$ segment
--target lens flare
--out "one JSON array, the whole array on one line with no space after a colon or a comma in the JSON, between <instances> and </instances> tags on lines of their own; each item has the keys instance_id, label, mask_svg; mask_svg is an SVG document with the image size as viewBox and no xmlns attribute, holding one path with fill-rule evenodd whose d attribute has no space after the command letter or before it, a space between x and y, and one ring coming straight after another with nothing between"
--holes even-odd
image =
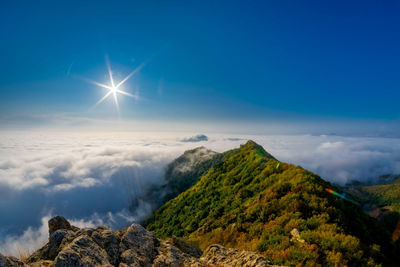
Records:
<instances>
[{"instance_id":1,"label":"lens flare","mask_svg":"<svg viewBox=\"0 0 400 267\"><path fill-rule=\"evenodd\" d=\"M329 193L336 196L341 198L345 200L355 204L358 205L360 204L346 197L345 194L341 194L329 188L324 189Z\"/></svg>"},{"instance_id":2,"label":"lens flare","mask_svg":"<svg viewBox=\"0 0 400 267\"><path fill-rule=\"evenodd\" d=\"M346 197L344 195L340 194L337 192L329 188L326 188L326 191L331 194L337 196L341 198L346 199Z\"/></svg>"},{"instance_id":3,"label":"lens flare","mask_svg":"<svg viewBox=\"0 0 400 267\"><path fill-rule=\"evenodd\" d=\"M95 85L109 90L95 105L95 107L100 104L110 96L112 95L113 98L116 106L117 111L119 114L119 106L118 99L117 95L120 94L131 97L136 99L140 99L138 94L132 94L122 90L120 88L125 82L129 80L132 76L138 72L143 68L145 64L143 63L131 72L123 79L117 84L115 86L115 80L114 82L113 74L108 57L106 55L106 63L108 74L110 81L110 85L103 84L96 81L91 80L85 78L86 81Z\"/></svg>"}]
</instances>

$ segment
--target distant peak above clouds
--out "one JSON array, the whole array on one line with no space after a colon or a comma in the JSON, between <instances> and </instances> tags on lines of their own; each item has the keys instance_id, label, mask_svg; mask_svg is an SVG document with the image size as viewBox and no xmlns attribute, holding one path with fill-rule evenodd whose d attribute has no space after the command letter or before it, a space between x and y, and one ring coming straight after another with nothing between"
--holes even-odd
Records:
<instances>
[{"instance_id":1,"label":"distant peak above clouds","mask_svg":"<svg viewBox=\"0 0 400 267\"><path fill-rule=\"evenodd\" d=\"M198 135L186 138L181 139L181 142L195 142L208 141L208 137L206 135L202 134L198 134Z\"/></svg>"}]
</instances>

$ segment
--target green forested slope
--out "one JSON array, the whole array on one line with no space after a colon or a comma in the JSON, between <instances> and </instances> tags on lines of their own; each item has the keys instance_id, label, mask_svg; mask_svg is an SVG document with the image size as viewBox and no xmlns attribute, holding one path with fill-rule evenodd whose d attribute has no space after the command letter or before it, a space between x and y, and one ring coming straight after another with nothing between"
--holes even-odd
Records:
<instances>
[{"instance_id":1,"label":"green forested slope","mask_svg":"<svg viewBox=\"0 0 400 267\"><path fill-rule=\"evenodd\" d=\"M389 234L377 221L366 214L358 206L327 193L325 189L333 187L316 175L297 166L277 161L262 148L250 140L239 149L225 153L220 163L216 164L191 188L168 202L154 213L146 222L147 228L160 236L168 236L175 235L196 243L203 249L213 243L218 243L226 246L256 251L261 253L277 264L337 266L395 265L396 258Z\"/></svg>"},{"instance_id":2,"label":"green forested slope","mask_svg":"<svg viewBox=\"0 0 400 267\"><path fill-rule=\"evenodd\" d=\"M380 179L367 183L365 183L354 181L341 188L344 190L354 198L363 208L367 213L376 218L392 233L392 240L400 244L400 176L392 175L386 175L379 178Z\"/></svg>"}]
</instances>

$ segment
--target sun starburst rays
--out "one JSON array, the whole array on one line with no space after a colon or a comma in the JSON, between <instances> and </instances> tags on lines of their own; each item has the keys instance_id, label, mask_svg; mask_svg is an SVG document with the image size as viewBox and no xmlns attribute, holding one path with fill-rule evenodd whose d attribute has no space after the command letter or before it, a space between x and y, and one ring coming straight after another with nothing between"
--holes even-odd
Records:
<instances>
[{"instance_id":1,"label":"sun starburst rays","mask_svg":"<svg viewBox=\"0 0 400 267\"><path fill-rule=\"evenodd\" d=\"M112 74L112 72L108 56L106 56L106 63L109 76L112 88L115 88L114 80Z\"/></svg>"},{"instance_id":2,"label":"sun starburst rays","mask_svg":"<svg viewBox=\"0 0 400 267\"><path fill-rule=\"evenodd\" d=\"M135 95L120 89L123 84L127 81L135 74L143 68L144 64L144 62L131 72L123 79L116 85L114 79L112 71L108 57L106 57L106 63L108 74L110 81L110 85L108 85L95 81L85 78L86 81L95 85L110 90L93 106L95 107L102 103L104 101L110 96L112 95L118 113L118 115L120 110L118 98L117 94L121 94L127 96L137 99L139 99L139 96L137 92Z\"/></svg>"},{"instance_id":3,"label":"sun starburst rays","mask_svg":"<svg viewBox=\"0 0 400 267\"><path fill-rule=\"evenodd\" d=\"M116 88L118 88L123 84L130 78L135 74L138 72L144 67L145 63L143 63L140 65L125 77L121 82L117 84Z\"/></svg>"},{"instance_id":4,"label":"sun starburst rays","mask_svg":"<svg viewBox=\"0 0 400 267\"><path fill-rule=\"evenodd\" d=\"M108 98L109 95L112 94L112 91L110 91L106 93L95 105L95 108L97 106L101 103L107 98Z\"/></svg>"}]
</instances>

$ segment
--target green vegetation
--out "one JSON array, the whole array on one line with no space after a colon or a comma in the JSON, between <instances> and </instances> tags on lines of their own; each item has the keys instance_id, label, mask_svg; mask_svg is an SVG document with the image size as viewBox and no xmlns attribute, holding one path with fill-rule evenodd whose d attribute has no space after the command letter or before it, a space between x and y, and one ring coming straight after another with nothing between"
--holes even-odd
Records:
<instances>
[{"instance_id":1,"label":"green vegetation","mask_svg":"<svg viewBox=\"0 0 400 267\"><path fill-rule=\"evenodd\" d=\"M379 185L367 186L363 187L363 190L368 193L369 193L370 198L373 198L373 201L380 206L389 206L394 210L392 211L400 212L400 184L387 184L383 185Z\"/></svg>"},{"instance_id":2,"label":"green vegetation","mask_svg":"<svg viewBox=\"0 0 400 267\"><path fill-rule=\"evenodd\" d=\"M231 150L223 153L219 153L209 150L204 147L199 147L194 149L186 151L179 157L167 166L165 175L166 183L159 191L163 190L167 192L162 201L164 203L185 191L199 181L201 177L207 173L211 168L239 151L239 149Z\"/></svg>"},{"instance_id":3,"label":"green vegetation","mask_svg":"<svg viewBox=\"0 0 400 267\"><path fill-rule=\"evenodd\" d=\"M221 154L214 152L203 147L200 147L195 149L186 151L183 155L179 157L167 166L165 177L167 184L167 188L166 189L167 193L164 199L164 203L169 200L175 197L189 188L195 184L211 167L220 162L221 158Z\"/></svg>"},{"instance_id":4,"label":"green vegetation","mask_svg":"<svg viewBox=\"0 0 400 267\"><path fill-rule=\"evenodd\" d=\"M383 228L378 221L364 213L359 206L329 194L324 189L329 188L340 191L316 175L300 167L277 161L261 147L250 140L239 149L222 153L220 157L196 184L161 207L145 223L148 229L162 237L174 235L198 244L202 249L215 242L225 246L256 251L264 255L276 264L318 266L359 266L396 265L395 247L390 240L390 233Z\"/></svg>"},{"instance_id":5,"label":"green vegetation","mask_svg":"<svg viewBox=\"0 0 400 267\"><path fill-rule=\"evenodd\" d=\"M387 175L380 177L379 180L372 184L366 184L356 181L349 184L342 188L342 189L351 194L353 198L357 200L366 212L367 212L372 216L378 219L392 234L392 240L400 243L400 176Z\"/></svg>"}]
</instances>

